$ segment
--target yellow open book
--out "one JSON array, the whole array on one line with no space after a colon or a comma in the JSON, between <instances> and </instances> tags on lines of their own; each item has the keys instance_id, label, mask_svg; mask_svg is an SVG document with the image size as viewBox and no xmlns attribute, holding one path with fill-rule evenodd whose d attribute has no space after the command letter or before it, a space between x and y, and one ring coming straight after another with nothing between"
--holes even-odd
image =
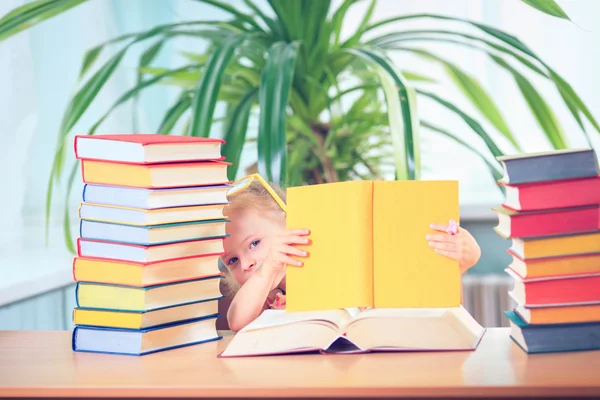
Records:
<instances>
[{"instance_id":1,"label":"yellow open book","mask_svg":"<svg viewBox=\"0 0 600 400\"><path fill-rule=\"evenodd\" d=\"M266 310L258 318L241 330L234 336L221 356L226 357L270 355L305 352L340 353L352 353L382 351L472 350L477 347L485 331L462 306L453 308L413 309L368 309L361 312L357 309L349 309L291 312L283 310Z\"/></svg>"},{"instance_id":2,"label":"yellow open book","mask_svg":"<svg viewBox=\"0 0 600 400\"><path fill-rule=\"evenodd\" d=\"M302 228L311 229L309 246L300 246L310 252L302 267L287 266L287 311L323 310L358 307L419 308L456 307L460 305L461 278L458 262L438 254L428 244L426 234L448 234L431 230L430 223L447 224L450 219L459 222L458 182L454 181L352 181L346 182L288 188L287 193L287 229Z\"/></svg>"}]
</instances>

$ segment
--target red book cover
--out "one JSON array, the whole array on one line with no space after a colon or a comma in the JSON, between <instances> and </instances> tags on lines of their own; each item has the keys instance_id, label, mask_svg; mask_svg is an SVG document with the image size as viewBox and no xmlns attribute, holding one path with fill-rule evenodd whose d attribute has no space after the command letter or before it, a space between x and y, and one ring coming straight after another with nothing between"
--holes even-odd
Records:
<instances>
[{"instance_id":1,"label":"red book cover","mask_svg":"<svg viewBox=\"0 0 600 400\"><path fill-rule=\"evenodd\" d=\"M522 238L548 236L553 236L574 233L592 232L600 230L600 204L595 204L590 206L560 209L531 211L523 211L519 212L502 207L498 207L494 208L498 215L498 224L494 229L501 236L505 238Z\"/></svg>"},{"instance_id":2,"label":"red book cover","mask_svg":"<svg viewBox=\"0 0 600 400\"><path fill-rule=\"evenodd\" d=\"M74 151L77 159L109 161L138 164L145 164L209 160L223 160L220 147L225 143L224 139L173 135L149 134L100 134L98 135L76 135L74 141Z\"/></svg>"},{"instance_id":3,"label":"red book cover","mask_svg":"<svg viewBox=\"0 0 600 400\"><path fill-rule=\"evenodd\" d=\"M596 204L600 204L600 176L578 179L518 185L504 185L506 190L506 199L503 205L507 208L519 211L548 210L560 208L568 208Z\"/></svg>"},{"instance_id":4,"label":"red book cover","mask_svg":"<svg viewBox=\"0 0 600 400\"><path fill-rule=\"evenodd\" d=\"M556 277L530 278L524 279L510 268L506 268L506 272L515 279L515 285L513 293L515 298L521 303L533 306L571 304L582 304L596 302L600 301L600 274L594 274L571 276Z\"/></svg>"}]
</instances>

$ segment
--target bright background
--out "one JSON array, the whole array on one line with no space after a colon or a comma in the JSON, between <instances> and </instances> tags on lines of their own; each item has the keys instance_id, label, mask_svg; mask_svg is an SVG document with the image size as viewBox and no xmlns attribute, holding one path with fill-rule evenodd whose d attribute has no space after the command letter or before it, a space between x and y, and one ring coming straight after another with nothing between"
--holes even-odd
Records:
<instances>
[{"instance_id":1,"label":"bright background","mask_svg":"<svg viewBox=\"0 0 600 400\"><path fill-rule=\"evenodd\" d=\"M73 93L83 54L89 48L121 34L143 30L155 25L193 18L217 19L225 15L218 10L191 0L94 0L0 43L0 166L3 182L0 192L0 329L69 329L73 299L71 265L72 255L67 252L63 240L62 213L66 203L74 222L82 186L75 184L71 198L65 200L64 185L58 185L53 202L48 240L45 244L44 225L47 183L60 121L69 98ZM595 26L600 15L600 0L558 0L560 4L576 24L550 17L530 8L518 0L381 0L372 19L377 20L400 14L433 13L465 18L490 25L516 35L570 83L596 117L600 119L600 33ZM483 161L454 143L422 131L424 179L459 179L462 224L474 234L483 249L483 258L470 274L500 274L510 260L504 251L509 244L497 237L491 229L496 221L491 208L503 200ZM511 129L526 152L551 149L511 77L480 53L449 45L439 46L441 56L453 61L478 78L499 106ZM141 46L132 51L76 127L75 132L84 132L135 79L135 70ZM555 112L572 146L585 146L584 137L554 88L540 78L528 75ZM158 127L160 117L177 92L167 86L149 89L141 98L142 131L150 133ZM459 132L476 147L483 148L479 139L456 118L427 101L418 104L420 114L453 132ZM164 48L154 64L175 67L180 61L179 51L202 48L202 42L180 38ZM132 130L130 105L123 105L103 124L100 131L107 133L128 133ZM443 71L437 66L397 53L394 59L401 68L444 79ZM362 17L368 2L352 7L346 26L350 31ZM477 115L449 84L441 95L461 104L462 108ZM0 16L26 2L22 0L1 0ZM244 154L244 163L249 164L255 159L256 147L249 143ZM436 21L402 22L417 28L435 27ZM600 135L594 134L594 147L600 149ZM250 134L255 134L257 123L253 123ZM70 151L69 165L74 161Z\"/></svg>"}]
</instances>

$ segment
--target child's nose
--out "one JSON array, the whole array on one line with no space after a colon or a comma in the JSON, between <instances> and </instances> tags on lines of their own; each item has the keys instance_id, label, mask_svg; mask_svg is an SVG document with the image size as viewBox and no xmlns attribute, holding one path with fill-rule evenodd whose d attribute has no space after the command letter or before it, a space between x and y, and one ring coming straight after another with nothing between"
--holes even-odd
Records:
<instances>
[{"instance_id":1,"label":"child's nose","mask_svg":"<svg viewBox=\"0 0 600 400\"><path fill-rule=\"evenodd\" d=\"M242 263L242 270L245 272L255 267L256 263L256 261L254 260L249 260Z\"/></svg>"}]
</instances>

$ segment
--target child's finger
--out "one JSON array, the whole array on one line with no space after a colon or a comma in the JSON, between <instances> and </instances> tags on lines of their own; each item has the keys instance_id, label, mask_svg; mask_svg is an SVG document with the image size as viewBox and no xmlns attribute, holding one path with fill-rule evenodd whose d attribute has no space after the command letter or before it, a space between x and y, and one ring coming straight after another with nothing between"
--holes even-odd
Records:
<instances>
[{"instance_id":1,"label":"child's finger","mask_svg":"<svg viewBox=\"0 0 600 400\"><path fill-rule=\"evenodd\" d=\"M448 224L440 224L434 223L430 225L430 228L437 231L446 232L449 226Z\"/></svg>"},{"instance_id":2,"label":"child's finger","mask_svg":"<svg viewBox=\"0 0 600 400\"><path fill-rule=\"evenodd\" d=\"M292 235L290 236L286 236L284 239L284 243L289 244L297 244L301 245L302 244L307 244L311 241L307 238L302 236Z\"/></svg>"},{"instance_id":3,"label":"child's finger","mask_svg":"<svg viewBox=\"0 0 600 400\"><path fill-rule=\"evenodd\" d=\"M453 242L456 240L455 237L447 234L428 234L430 235L426 235L426 240L430 241L445 242Z\"/></svg>"},{"instance_id":4,"label":"child's finger","mask_svg":"<svg viewBox=\"0 0 600 400\"><path fill-rule=\"evenodd\" d=\"M304 236L310 234L310 230L308 229L289 229L291 230L287 230L286 233L289 236Z\"/></svg>"},{"instance_id":5,"label":"child's finger","mask_svg":"<svg viewBox=\"0 0 600 400\"><path fill-rule=\"evenodd\" d=\"M303 262L295 259L294 258L282 253L279 253L281 254L277 257L279 261L280 261L286 264L299 267L303 265Z\"/></svg>"},{"instance_id":6,"label":"child's finger","mask_svg":"<svg viewBox=\"0 0 600 400\"><path fill-rule=\"evenodd\" d=\"M457 252L445 250L438 249L434 249L435 252L443 256L459 261L459 255Z\"/></svg>"},{"instance_id":7,"label":"child's finger","mask_svg":"<svg viewBox=\"0 0 600 400\"><path fill-rule=\"evenodd\" d=\"M281 252L290 255L292 255L304 257L308 255L309 254L305 251L289 245L282 245L280 249Z\"/></svg>"},{"instance_id":8,"label":"child's finger","mask_svg":"<svg viewBox=\"0 0 600 400\"><path fill-rule=\"evenodd\" d=\"M442 250L455 251L456 249L456 243L450 242L435 242L431 241L427 244L431 247L438 250Z\"/></svg>"}]
</instances>

